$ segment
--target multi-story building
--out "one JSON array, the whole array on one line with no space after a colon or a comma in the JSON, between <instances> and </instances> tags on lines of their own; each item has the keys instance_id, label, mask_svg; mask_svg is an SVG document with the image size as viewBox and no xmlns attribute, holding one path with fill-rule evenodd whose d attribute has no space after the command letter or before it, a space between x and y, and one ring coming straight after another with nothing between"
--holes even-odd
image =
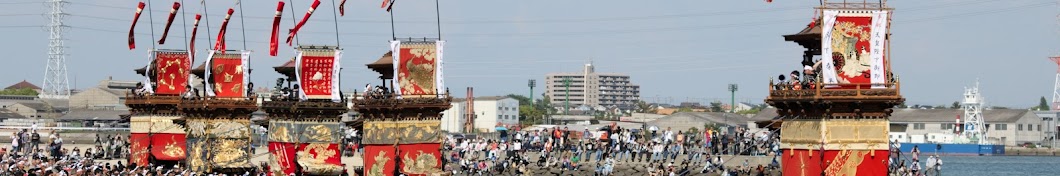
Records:
<instances>
[{"instance_id":1,"label":"multi-story building","mask_svg":"<svg viewBox=\"0 0 1060 176\"><path fill-rule=\"evenodd\" d=\"M545 95L549 96L551 103L557 107L568 107L573 108L584 105L592 107L614 107L625 110L632 109L640 98L640 86L632 83L629 75L614 73L596 73L591 63L584 65L582 72L578 73L552 73L546 74L545 82L546 90Z\"/></svg>"},{"instance_id":2,"label":"multi-story building","mask_svg":"<svg viewBox=\"0 0 1060 176\"><path fill-rule=\"evenodd\" d=\"M511 126L515 126L519 124L519 104L518 100L509 97L497 96L490 96L488 97L477 97L474 99L473 108L476 117L474 121L474 128L482 132L494 132L498 125ZM466 121L467 117L467 99L455 98L451 101L452 108L442 112L441 126L442 130L450 132L461 132Z\"/></svg>"}]
</instances>

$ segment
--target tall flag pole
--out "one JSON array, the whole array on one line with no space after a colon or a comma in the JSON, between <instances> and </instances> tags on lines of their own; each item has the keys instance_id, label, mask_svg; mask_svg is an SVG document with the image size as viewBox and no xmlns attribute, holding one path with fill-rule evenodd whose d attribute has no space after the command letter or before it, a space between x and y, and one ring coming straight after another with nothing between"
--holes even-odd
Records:
<instances>
[{"instance_id":1,"label":"tall flag pole","mask_svg":"<svg viewBox=\"0 0 1060 176\"><path fill-rule=\"evenodd\" d=\"M219 50L222 54L225 53L226 48L225 39L226 28L229 21L234 12L234 9L230 8L229 8L220 28L217 39L217 42L215 43L214 50Z\"/></svg>"},{"instance_id":2,"label":"tall flag pole","mask_svg":"<svg viewBox=\"0 0 1060 176\"><path fill-rule=\"evenodd\" d=\"M129 31L128 40L129 49L131 50L135 49L134 29L141 14L146 4L145 3L141 1L138 5L132 24Z\"/></svg>"},{"instance_id":3,"label":"tall flag pole","mask_svg":"<svg viewBox=\"0 0 1060 176\"><path fill-rule=\"evenodd\" d=\"M159 41L158 42L160 45L165 43L168 33L169 30L175 17L176 13L179 9L181 5L179 2L174 2L171 10L167 20L166 25L164 29L163 34Z\"/></svg>"},{"instance_id":4,"label":"tall flag pole","mask_svg":"<svg viewBox=\"0 0 1060 176\"><path fill-rule=\"evenodd\" d=\"M314 0L313 4L312 4L310 9L308 10L306 14L302 19L294 28L290 30L289 35L286 41L290 46L294 37L297 33L298 31L308 20L317 7L319 6L320 2L319 0Z\"/></svg>"},{"instance_id":5,"label":"tall flag pole","mask_svg":"<svg viewBox=\"0 0 1060 176\"><path fill-rule=\"evenodd\" d=\"M270 45L270 49L269 54L272 56L277 56L278 54L278 33L279 29L280 21L282 17L283 8L285 4L285 2L281 0L278 4L275 14L272 26Z\"/></svg>"},{"instance_id":6,"label":"tall flag pole","mask_svg":"<svg viewBox=\"0 0 1060 176\"><path fill-rule=\"evenodd\" d=\"M196 13L195 18L193 25L193 30L191 34L190 42L189 51L191 55L191 60L194 61L195 55L195 41L197 32L197 28L202 15Z\"/></svg>"}]
</instances>

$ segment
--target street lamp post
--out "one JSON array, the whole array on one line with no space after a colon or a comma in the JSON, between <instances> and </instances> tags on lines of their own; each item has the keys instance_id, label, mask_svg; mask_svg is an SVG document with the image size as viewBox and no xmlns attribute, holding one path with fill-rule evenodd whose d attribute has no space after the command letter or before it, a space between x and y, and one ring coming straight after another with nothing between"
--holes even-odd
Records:
<instances>
[{"instance_id":1,"label":"street lamp post","mask_svg":"<svg viewBox=\"0 0 1060 176\"><path fill-rule=\"evenodd\" d=\"M729 84L728 86L728 90L731 92L730 113L735 113L736 106L735 101L735 93L738 89L738 85L736 84ZM726 116L726 124L728 120L728 116Z\"/></svg>"},{"instance_id":2,"label":"street lamp post","mask_svg":"<svg viewBox=\"0 0 1060 176\"><path fill-rule=\"evenodd\" d=\"M564 81L565 91L565 100L564 111L564 115L569 115L569 108L570 102L569 104L570 98L570 91L571 81L570 77L568 77L563 80Z\"/></svg>"},{"instance_id":3,"label":"street lamp post","mask_svg":"<svg viewBox=\"0 0 1060 176\"><path fill-rule=\"evenodd\" d=\"M534 92L533 94L533 89L536 85L536 80L532 79L531 79L529 80L528 81L528 86L530 90L529 99L529 107L531 108L535 108L536 110L536 106L534 102L536 100L533 98ZM529 118L531 117L526 117Z\"/></svg>"},{"instance_id":4,"label":"street lamp post","mask_svg":"<svg viewBox=\"0 0 1060 176\"><path fill-rule=\"evenodd\" d=\"M530 90L529 98L530 100L530 105L533 106L534 104L535 99L533 98L534 92L533 94L533 89L536 85L536 80L532 79L531 78L528 82L528 86Z\"/></svg>"}]
</instances>

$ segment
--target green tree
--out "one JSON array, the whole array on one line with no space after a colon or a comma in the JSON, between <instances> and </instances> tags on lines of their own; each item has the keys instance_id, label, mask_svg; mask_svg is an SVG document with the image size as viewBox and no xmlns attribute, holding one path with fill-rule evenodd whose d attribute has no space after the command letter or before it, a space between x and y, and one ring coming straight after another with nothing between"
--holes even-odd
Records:
<instances>
[{"instance_id":1,"label":"green tree","mask_svg":"<svg viewBox=\"0 0 1060 176\"><path fill-rule=\"evenodd\" d=\"M721 112L723 111L722 104L723 103L719 102L715 101L710 103L710 108L712 112Z\"/></svg>"},{"instance_id":2,"label":"green tree","mask_svg":"<svg viewBox=\"0 0 1060 176\"><path fill-rule=\"evenodd\" d=\"M636 105L637 109L637 112L644 113L655 113L656 109L652 108L651 105L644 101L638 101Z\"/></svg>"},{"instance_id":3,"label":"green tree","mask_svg":"<svg viewBox=\"0 0 1060 176\"><path fill-rule=\"evenodd\" d=\"M16 95L31 96L35 96L39 94L34 90L26 88L21 88L23 89L8 89L0 90L0 95Z\"/></svg>"},{"instance_id":4,"label":"green tree","mask_svg":"<svg viewBox=\"0 0 1060 176\"><path fill-rule=\"evenodd\" d=\"M689 107L683 107L679 108L677 112L692 112L692 109Z\"/></svg>"},{"instance_id":5,"label":"green tree","mask_svg":"<svg viewBox=\"0 0 1060 176\"><path fill-rule=\"evenodd\" d=\"M954 101L951 106L950 109L960 109L961 107L960 103L958 101Z\"/></svg>"},{"instance_id":6,"label":"green tree","mask_svg":"<svg viewBox=\"0 0 1060 176\"><path fill-rule=\"evenodd\" d=\"M1039 110L1049 110L1050 108L1049 104L1048 104L1046 99L1043 95L1040 99L1040 102L1037 108Z\"/></svg>"},{"instance_id":7,"label":"green tree","mask_svg":"<svg viewBox=\"0 0 1060 176\"><path fill-rule=\"evenodd\" d=\"M525 96L521 95L514 94L510 94L505 97L507 97L515 99L519 102L520 105L530 105L531 103L530 99Z\"/></svg>"},{"instance_id":8,"label":"green tree","mask_svg":"<svg viewBox=\"0 0 1060 176\"><path fill-rule=\"evenodd\" d=\"M520 105L519 110L520 121L525 124L534 124L540 122L544 114L540 109L535 108L530 105Z\"/></svg>"}]
</instances>

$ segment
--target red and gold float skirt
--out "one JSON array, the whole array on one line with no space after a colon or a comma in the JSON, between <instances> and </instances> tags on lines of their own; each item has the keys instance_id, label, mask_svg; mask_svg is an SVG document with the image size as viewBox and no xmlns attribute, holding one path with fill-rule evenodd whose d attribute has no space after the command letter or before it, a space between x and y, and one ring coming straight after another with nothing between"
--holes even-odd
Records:
<instances>
[{"instance_id":1,"label":"red and gold float skirt","mask_svg":"<svg viewBox=\"0 0 1060 176\"><path fill-rule=\"evenodd\" d=\"M339 148L341 123L337 122L291 121L285 121L278 120L270 122L269 140L270 164L270 172L274 175L288 175L294 173L299 173L298 169L301 168L301 173L309 175L339 175L342 171L341 154Z\"/></svg>"},{"instance_id":2,"label":"red and gold float skirt","mask_svg":"<svg viewBox=\"0 0 1060 176\"><path fill-rule=\"evenodd\" d=\"M440 151L441 143L444 134L440 129L440 120L410 120L406 121L364 121L364 130L365 138L361 140L364 146L364 176L393 176L396 169L400 169L400 173L408 175L429 175L442 173L442 156Z\"/></svg>"},{"instance_id":3,"label":"red and gold float skirt","mask_svg":"<svg viewBox=\"0 0 1060 176\"><path fill-rule=\"evenodd\" d=\"M186 120L187 131L188 157L186 161L187 169L197 172L210 172L228 169L242 169L255 167L250 161L252 153L250 143L251 131L249 119L228 119L190 118Z\"/></svg>"},{"instance_id":4,"label":"red and gold float skirt","mask_svg":"<svg viewBox=\"0 0 1060 176\"><path fill-rule=\"evenodd\" d=\"M782 172L786 175L837 175L853 176L858 175L887 175L889 150L888 146L889 120L883 119L808 119L806 120L785 120L781 126Z\"/></svg>"},{"instance_id":5,"label":"red and gold float skirt","mask_svg":"<svg viewBox=\"0 0 1060 176\"><path fill-rule=\"evenodd\" d=\"M162 115L135 115L130 118L130 134L129 138L130 146L130 154L129 163L134 165L145 166L150 162L149 158L152 157L156 160L167 161L179 161L186 158L186 138L184 128L179 125L173 123L173 120L182 118L178 116Z\"/></svg>"}]
</instances>

